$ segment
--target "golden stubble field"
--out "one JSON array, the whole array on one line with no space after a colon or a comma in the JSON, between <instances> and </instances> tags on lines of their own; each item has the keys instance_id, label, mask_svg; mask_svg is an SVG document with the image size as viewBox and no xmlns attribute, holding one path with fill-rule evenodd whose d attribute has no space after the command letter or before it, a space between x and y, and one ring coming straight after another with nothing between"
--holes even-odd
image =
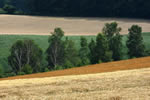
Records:
<instances>
[{"instance_id":1,"label":"golden stubble field","mask_svg":"<svg viewBox=\"0 0 150 100\"><path fill-rule=\"evenodd\" d=\"M147 68L143 69L139 69L127 71L120 71L107 73L95 74L80 75L72 76L66 76L46 78L25 79L10 80L0 81L0 100L150 100L150 68Z\"/></svg>"},{"instance_id":2,"label":"golden stubble field","mask_svg":"<svg viewBox=\"0 0 150 100\"><path fill-rule=\"evenodd\" d=\"M123 34L127 34L128 32L128 28L132 26L130 25L137 24L143 27L143 32L150 32L150 20L132 19L114 18L88 18L70 17L47 17L29 16L11 15L0 15L0 34L15 34L24 35L22 34L29 35L49 35L49 33L53 31L55 27L60 27L65 31L66 35L95 35L101 31L105 23L109 23L114 21L118 22L120 27L123 29L121 33Z\"/></svg>"}]
</instances>

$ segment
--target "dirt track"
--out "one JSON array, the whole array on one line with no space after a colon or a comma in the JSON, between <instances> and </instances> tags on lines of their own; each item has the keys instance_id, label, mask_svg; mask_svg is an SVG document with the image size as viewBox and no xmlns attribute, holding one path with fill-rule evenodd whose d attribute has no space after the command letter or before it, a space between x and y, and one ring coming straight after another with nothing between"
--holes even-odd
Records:
<instances>
[{"instance_id":1,"label":"dirt track","mask_svg":"<svg viewBox=\"0 0 150 100\"><path fill-rule=\"evenodd\" d=\"M28 16L10 15L0 15L0 34L17 34L21 35L25 34L30 35L28 34L35 35L49 35L50 31L51 33L55 27L60 27L65 31L66 35L95 35L100 32L103 27L105 23L109 22L116 21L118 22L120 27L123 29L121 33L123 34L127 34L128 32L128 28L132 26L130 25L137 24L143 27L143 32L150 32L150 20L127 19L113 18L79 18L73 17L75 18L69 17L38 17Z\"/></svg>"},{"instance_id":2,"label":"dirt track","mask_svg":"<svg viewBox=\"0 0 150 100\"><path fill-rule=\"evenodd\" d=\"M55 71L44 73L35 74L29 75L19 76L7 78L1 79L0 80L4 80L19 79L34 78L52 77L59 76L74 75L89 74L102 73L106 72L110 72L124 70L136 69L145 68L150 68L150 57L146 57L144 58L140 58L128 60L121 61L115 62L105 63L93 65L82 67L69 69L65 70Z\"/></svg>"}]
</instances>

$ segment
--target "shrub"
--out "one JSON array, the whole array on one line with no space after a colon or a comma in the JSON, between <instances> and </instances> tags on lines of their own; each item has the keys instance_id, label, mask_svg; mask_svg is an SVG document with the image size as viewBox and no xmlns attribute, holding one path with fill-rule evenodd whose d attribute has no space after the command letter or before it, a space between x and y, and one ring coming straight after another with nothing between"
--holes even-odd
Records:
<instances>
[{"instance_id":1,"label":"shrub","mask_svg":"<svg viewBox=\"0 0 150 100\"><path fill-rule=\"evenodd\" d=\"M5 12L1 7L0 9L0 14L6 14L6 10Z\"/></svg>"},{"instance_id":2,"label":"shrub","mask_svg":"<svg viewBox=\"0 0 150 100\"><path fill-rule=\"evenodd\" d=\"M17 75L13 72L9 72L11 73L4 73L3 77L8 77L15 76Z\"/></svg>"},{"instance_id":3,"label":"shrub","mask_svg":"<svg viewBox=\"0 0 150 100\"><path fill-rule=\"evenodd\" d=\"M27 64L23 67L22 72L24 72L26 74L32 74L33 70L31 66Z\"/></svg>"},{"instance_id":4,"label":"shrub","mask_svg":"<svg viewBox=\"0 0 150 100\"><path fill-rule=\"evenodd\" d=\"M4 77L3 76L3 69L0 65L0 78Z\"/></svg>"},{"instance_id":5,"label":"shrub","mask_svg":"<svg viewBox=\"0 0 150 100\"><path fill-rule=\"evenodd\" d=\"M11 14L15 14L13 13L17 10L16 9L14 6L10 5L6 5L8 4L4 5L3 10L7 12L5 13Z\"/></svg>"},{"instance_id":6,"label":"shrub","mask_svg":"<svg viewBox=\"0 0 150 100\"><path fill-rule=\"evenodd\" d=\"M17 75L25 75L25 73L23 72L18 72Z\"/></svg>"},{"instance_id":7,"label":"shrub","mask_svg":"<svg viewBox=\"0 0 150 100\"><path fill-rule=\"evenodd\" d=\"M53 70L60 70L65 69L61 66L57 66L59 65L55 66L55 69Z\"/></svg>"},{"instance_id":8,"label":"shrub","mask_svg":"<svg viewBox=\"0 0 150 100\"><path fill-rule=\"evenodd\" d=\"M63 65L65 69L70 68L74 67L73 66L73 64L69 61L67 60L64 65Z\"/></svg>"},{"instance_id":9,"label":"shrub","mask_svg":"<svg viewBox=\"0 0 150 100\"><path fill-rule=\"evenodd\" d=\"M19 15L23 15L25 13L22 11L15 11L14 14Z\"/></svg>"},{"instance_id":10,"label":"shrub","mask_svg":"<svg viewBox=\"0 0 150 100\"><path fill-rule=\"evenodd\" d=\"M47 67L46 69L45 67L44 72L49 72L50 71Z\"/></svg>"},{"instance_id":11,"label":"shrub","mask_svg":"<svg viewBox=\"0 0 150 100\"><path fill-rule=\"evenodd\" d=\"M99 60L98 64L104 63L102 61L102 60Z\"/></svg>"}]
</instances>

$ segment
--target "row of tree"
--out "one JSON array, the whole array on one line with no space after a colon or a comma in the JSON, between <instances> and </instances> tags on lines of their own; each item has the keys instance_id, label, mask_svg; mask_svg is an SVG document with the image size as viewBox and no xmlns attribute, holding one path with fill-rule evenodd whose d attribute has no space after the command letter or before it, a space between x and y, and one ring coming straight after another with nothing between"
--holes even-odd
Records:
<instances>
[{"instance_id":1,"label":"row of tree","mask_svg":"<svg viewBox=\"0 0 150 100\"><path fill-rule=\"evenodd\" d=\"M136 18L134 17L143 18L150 18L150 1L148 0L43 0L45 1L41 0L0 0L0 5L1 9L4 5L13 5L18 11L22 11L28 14L48 15L61 16L92 16L109 17L131 17Z\"/></svg>"},{"instance_id":2,"label":"row of tree","mask_svg":"<svg viewBox=\"0 0 150 100\"><path fill-rule=\"evenodd\" d=\"M116 22L111 22L113 23L106 23L102 31L102 33L97 34L96 40L92 39L90 43L88 43L86 38L85 37L81 37L80 42L80 47L79 51L76 47L74 41L70 40L67 36L65 40L63 39L64 35L64 31L60 28L56 28L51 34L48 39L49 45L45 53L43 53L42 49L31 40L19 40L11 46L11 53L9 57L8 58L9 65L11 66L12 70L15 74L15 75L19 75L35 73L45 71L63 69L80 66L92 64L95 64L104 62L117 61L122 59L122 48L123 50L122 37L123 37L120 33L121 29ZM147 55L146 52L145 47L143 43L142 32L142 28L137 25L133 25L129 30L128 41L127 39L126 45L128 49L128 54L130 58L138 57L142 57ZM47 63L43 62L44 60L45 58L47 62ZM0 72L2 72L1 69Z\"/></svg>"}]
</instances>

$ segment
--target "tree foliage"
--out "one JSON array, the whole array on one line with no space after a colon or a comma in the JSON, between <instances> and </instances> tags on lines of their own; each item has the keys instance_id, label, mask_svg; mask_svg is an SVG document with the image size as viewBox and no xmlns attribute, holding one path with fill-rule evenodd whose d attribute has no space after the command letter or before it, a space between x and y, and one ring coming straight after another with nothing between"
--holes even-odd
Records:
<instances>
[{"instance_id":1,"label":"tree foliage","mask_svg":"<svg viewBox=\"0 0 150 100\"><path fill-rule=\"evenodd\" d=\"M97 62L96 58L97 60L96 55L96 51L95 46L96 48L96 42L92 39L90 43L89 44L89 51L90 49L89 57L91 64L96 64Z\"/></svg>"},{"instance_id":2,"label":"tree foliage","mask_svg":"<svg viewBox=\"0 0 150 100\"><path fill-rule=\"evenodd\" d=\"M0 64L0 78L4 77L3 76L4 71L2 66Z\"/></svg>"},{"instance_id":3,"label":"tree foliage","mask_svg":"<svg viewBox=\"0 0 150 100\"><path fill-rule=\"evenodd\" d=\"M96 56L97 64L99 61L106 62L113 60L112 59L112 53L109 49L109 44L107 38L105 34L100 33L97 35L96 42L96 47L95 48L96 52Z\"/></svg>"},{"instance_id":4,"label":"tree foliage","mask_svg":"<svg viewBox=\"0 0 150 100\"><path fill-rule=\"evenodd\" d=\"M65 49L64 41L62 39L64 35L64 33L62 29L60 28L55 28L53 33L52 31L50 38L49 36L49 38L48 43L49 41L49 46L47 50L46 49L47 57L48 64L50 68L50 69L54 69L55 67L59 65L63 65L64 59L65 55L64 57L65 52L64 47Z\"/></svg>"},{"instance_id":5,"label":"tree foliage","mask_svg":"<svg viewBox=\"0 0 150 100\"><path fill-rule=\"evenodd\" d=\"M70 68L76 66L76 67L80 65L80 57L78 55L78 50L76 48L75 43L71 40L70 40L67 38L66 37L65 44L65 55L64 59L65 59L64 63L64 67L66 68Z\"/></svg>"},{"instance_id":6,"label":"tree foliage","mask_svg":"<svg viewBox=\"0 0 150 100\"><path fill-rule=\"evenodd\" d=\"M137 57L143 57L145 54L145 47L143 41L142 32L142 28L141 27L137 25L133 25L130 29L129 27L129 34L128 39L126 44L128 48L128 53L130 57L130 58Z\"/></svg>"},{"instance_id":7,"label":"tree foliage","mask_svg":"<svg viewBox=\"0 0 150 100\"><path fill-rule=\"evenodd\" d=\"M27 64L22 68L22 72L24 72L26 74L32 74L33 70L31 66Z\"/></svg>"},{"instance_id":8,"label":"tree foliage","mask_svg":"<svg viewBox=\"0 0 150 100\"><path fill-rule=\"evenodd\" d=\"M88 46L87 39L83 37L81 37L80 41L80 45L81 47L79 51L79 55L81 60L81 64L84 65L86 65L90 63L89 58L88 60L89 56L88 58L89 54L89 50Z\"/></svg>"},{"instance_id":9,"label":"tree foliage","mask_svg":"<svg viewBox=\"0 0 150 100\"><path fill-rule=\"evenodd\" d=\"M12 69L15 73L21 72L24 66L26 65L30 65L32 68L34 73L35 72L39 72L40 70L40 66L42 58L42 50L31 40L27 40L21 41L23 40L19 40L15 43L14 43L10 50L11 52L10 56L8 58L8 62Z\"/></svg>"},{"instance_id":10,"label":"tree foliage","mask_svg":"<svg viewBox=\"0 0 150 100\"><path fill-rule=\"evenodd\" d=\"M8 14L14 14L16 10L16 8L14 6L10 5L6 5L8 4L4 5L3 10Z\"/></svg>"},{"instance_id":11,"label":"tree foliage","mask_svg":"<svg viewBox=\"0 0 150 100\"><path fill-rule=\"evenodd\" d=\"M97 35L96 42L93 40L92 39L89 45L90 53L90 60L92 64L100 63L103 62L107 62L112 61L112 51L109 50L109 44L107 38L105 34L100 33Z\"/></svg>"},{"instance_id":12,"label":"tree foliage","mask_svg":"<svg viewBox=\"0 0 150 100\"><path fill-rule=\"evenodd\" d=\"M16 7L18 9L16 10L21 10L25 12L25 13L32 14L58 16L90 16L109 17L121 17L140 18L150 18L150 1L148 0L43 0L45 1L41 0L0 0L0 5L1 9L5 4L10 4Z\"/></svg>"},{"instance_id":13,"label":"tree foliage","mask_svg":"<svg viewBox=\"0 0 150 100\"><path fill-rule=\"evenodd\" d=\"M113 23L106 23L102 31L104 35L105 34L106 35L109 45L109 49L112 51L113 55L112 56L113 60L117 61L115 60L121 60L122 56L122 45L123 47L122 42L122 35L120 35L121 27L118 27L118 24L115 22L111 22Z\"/></svg>"}]
</instances>

